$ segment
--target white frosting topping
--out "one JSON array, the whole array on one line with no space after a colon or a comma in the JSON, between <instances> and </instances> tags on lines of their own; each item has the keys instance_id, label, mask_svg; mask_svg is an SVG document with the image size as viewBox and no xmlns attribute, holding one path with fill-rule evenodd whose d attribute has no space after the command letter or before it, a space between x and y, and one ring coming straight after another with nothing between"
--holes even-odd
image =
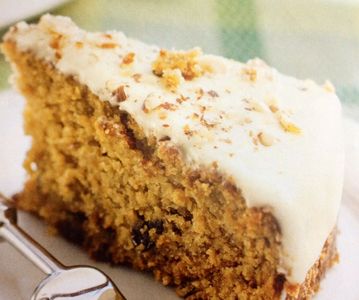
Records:
<instances>
[{"instance_id":1,"label":"white frosting topping","mask_svg":"<svg viewBox=\"0 0 359 300\"><path fill-rule=\"evenodd\" d=\"M200 70L200 75L186 80L179 69L165 70L163 75L178 81L173 88L165 87L167 80L153 74L152 65L159 54L159 49L125 37L122 33L112 32L104 33L90 33L80 30L69 18L44 15L38 25L18 24L6 35L5 40L14 40L21 51L32 51L40 58L49 61L62 73L72 75L103 100L119 106L133 117L146 134L160 138L167 136L180 148L187 162L196 167L211 167L215 161L220 172L231 178L242 192L248 206L260 206L270 208L280 224L282 234L283 264L288 270L288 277L291 282L301 283L309 269L318 258L325 241L331 231L335 226L341 198L344 160L341 127L341 109L339 101L330 85L319 86L309 80L303 81L282 75L258 59L244 64L216 56L195 53L196 68ZM119 102L117 92L119 87L121 92Z\"/></svg>"}]
</instances>

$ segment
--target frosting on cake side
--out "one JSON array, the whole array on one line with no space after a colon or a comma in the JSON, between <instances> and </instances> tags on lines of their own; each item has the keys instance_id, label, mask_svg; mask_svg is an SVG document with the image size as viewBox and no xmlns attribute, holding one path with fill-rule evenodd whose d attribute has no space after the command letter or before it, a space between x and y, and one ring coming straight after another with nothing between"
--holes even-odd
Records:
<instances>
[{"instance_id":1,"label":"frosting on cake side","mask_svg":"<svg viewBox=\"0 0 359 300\"><path fill-rule=\"evenodd\" d=\"M162 50L128 38L119 32L88 33L80 29L68 18L45 15L37 26L22 22L13 27L4 38L15 42L19 51L31 51L39 58L50 62L62 73L71 75L85 85L102 100L118 106L129 113L142 128L148 136L152 135L159 139L167 136L181 150L187 162L196 167L215 167L232 180L241 191L249 206L269 207L281 226L283 250L283 262L287 269L289 281L300 283L304 280L306 273L317 259L326 239L336 223L341 198L344 157L341 128L341 106L331 84L320 86L309 80L302 81L282 75L257 58L245 64L216 56L202 54L199 48L187 52Z\"/></svg>"}]
</instances>

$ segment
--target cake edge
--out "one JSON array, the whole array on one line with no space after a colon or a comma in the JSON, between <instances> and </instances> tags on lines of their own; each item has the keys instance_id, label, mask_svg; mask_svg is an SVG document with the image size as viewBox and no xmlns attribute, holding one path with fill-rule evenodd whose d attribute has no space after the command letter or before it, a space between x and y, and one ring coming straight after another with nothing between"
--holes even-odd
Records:
<instances>
[{"instance_id":1,"label":"cake edge","mask_svg":"<svg viewBox=\"0 0 359 300\"><path fill-rule=\"evenodd\" d=\"M302 284L292 284L287 282L284 275L279 277L276 283L277 290L282 290L281 299L290 300L299 300L310 299L319 291L321 282L325 277L330 269L339 262L339 255L336 243L338 231L336 226L327 238L319 257L312 267L308 271L305 280ZM112 263L111 258L111 253L105 250L102 246L98 252L98 242L91 239L84 231L81 224L75 219L67 219L63 222L56 224L48 224L53 234L58 234L70 242L79 246L85 250L89 256L97 261L108 262ZM18 208L29 212L37 217L42 218L28 207L25 207L20 203L25 202L21 198L30 196L40 199L39 201L46 201L45 197L39 192L35 182L31 181L27 181L23 191L14 195L13 199ZM163 278L154 273L155 279L163 284ZM176 290L178 296L180 292Z\"/></svg>"}]
</instances>

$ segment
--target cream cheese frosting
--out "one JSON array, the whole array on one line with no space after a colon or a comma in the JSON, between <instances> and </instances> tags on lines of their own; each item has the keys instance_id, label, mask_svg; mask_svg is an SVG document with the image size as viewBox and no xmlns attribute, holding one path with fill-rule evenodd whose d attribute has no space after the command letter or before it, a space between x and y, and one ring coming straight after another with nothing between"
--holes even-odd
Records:
<instances>
[{"instance_id":1,"label":"cream cheese frosting","mask_svg":"<svg viewBox=\"0 0 359 300\"><path fill-rule=\"evenodd\" d=\"M186 161L195 167L210 167L214 165L237 185L250 207L257 206L269 208L278 221L281 229L283 250L282 259L290 282L303 283L307 272L318 258L327 237L335 226L339 209L342 190L344 157L341 126L341 105L330 83L320 86L309 80L305 81L282 75L259 59L252 60L244 64L217 56L202 54L199 48L188 52L166 51L129 38L119 32L89 33L79 29L69 18L44 15L38 25L29 25L21 21L4 38L15 42L19 51L32 51L37 57L53 64L61 73L72 76L85 85L102 100L118 106L131 115L148 136L154 136L158 139L168 137L181 151ZM186 60L178 65L169 61L172 55ZM169 66L161 68L161 55ZM156 73L155 61L160 70Z\"/></svg>"}]
</instances>

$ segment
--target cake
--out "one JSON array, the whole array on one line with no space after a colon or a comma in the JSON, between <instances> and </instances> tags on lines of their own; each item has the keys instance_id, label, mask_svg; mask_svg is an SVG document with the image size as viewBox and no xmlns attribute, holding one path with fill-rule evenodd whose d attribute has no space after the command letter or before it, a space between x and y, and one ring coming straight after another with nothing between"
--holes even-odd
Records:
<instances>
[{"instance_id":1,"label":"cake","mask_svg":"<svg viewBox=\"0 0 359 300\"><path fill-rule=\"evenodd\" d=\"M32 136L32 145L23 164L29 175L23 191L14 197L18 207L38 215L59 233L84 247L93 258L152 272L158 281L174 287L178 295L188 299L310 299L316 292L325 273L338 259L335 240L343 177L343 152L340 103L331 84L318 85L310 80L301 80L283 75L257 58L243 63L217 56L204 54L199 47L185 51L160 49L129 38L120 32L91 33L81 30L67 17L44 15L38 24L17 23L4 37L2 49L14 70L13 81L27 100L24 114L26 134Z\"/></svg>"}]
</instances>

